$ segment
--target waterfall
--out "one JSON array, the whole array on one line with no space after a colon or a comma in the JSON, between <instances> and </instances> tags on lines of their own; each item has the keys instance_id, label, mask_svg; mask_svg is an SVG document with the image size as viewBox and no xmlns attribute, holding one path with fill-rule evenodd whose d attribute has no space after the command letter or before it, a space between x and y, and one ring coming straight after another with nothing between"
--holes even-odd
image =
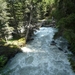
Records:
<instances>
[{"instance_id":1,"label":"waterfall","mask_svg":"<svg viewBox=\"0 0 75 75\"><path fill-rule=\"evenodd\" d=\"M68 59L68 54L70 53L67 48L67 41L61 37L55 40L56 44L57 45L51 45L51 41L53 40L53 35L54 37L55 32L57 32L57 29L50 27L46 28L48 27L42 27L34 33L36 35L32 37L34 37L34 40L33 40L26 45L26 46L20 49L24 52L16 54L15 57L10 60L3 70L2 70L0 75L75 75L75 74L72 70L71 65L70 67L70 63ZM59 50L59 46L61 49L63 50ZM64 52L67 51L66 53Z\"/></svg>"}]
</instances>

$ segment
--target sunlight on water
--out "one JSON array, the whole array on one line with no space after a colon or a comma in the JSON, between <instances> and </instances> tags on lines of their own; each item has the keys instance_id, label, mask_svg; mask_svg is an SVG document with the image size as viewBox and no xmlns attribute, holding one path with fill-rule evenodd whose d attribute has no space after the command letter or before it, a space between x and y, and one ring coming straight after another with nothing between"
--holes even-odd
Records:
<instances>
[{"instance_id":1,"label":"sunlight on water","mask_svg":"<svg viewBox=\"0 0 75 75\"><path fill-rule=\"evenodd\" d=\"M39 51L33 50L32 49L25 47L23 47L21 48L22 52L28 53L32 52L33 53L40 52L44 53L46 51L41 51L37 50Z\"/></svg>"}]
</instances>

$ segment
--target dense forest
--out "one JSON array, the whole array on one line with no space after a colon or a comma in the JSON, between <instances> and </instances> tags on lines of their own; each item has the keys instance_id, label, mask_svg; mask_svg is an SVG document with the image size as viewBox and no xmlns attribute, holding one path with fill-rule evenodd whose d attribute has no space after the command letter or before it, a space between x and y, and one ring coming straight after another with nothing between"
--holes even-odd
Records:
<instances>
[{"instance_id":1,"label":"dense forest","mask_svg":"<svg viewBox=\"0 0 75 75\"><path fill-rule=\"evenodd\" d=\"M56 22L56 28L58 28L58 32L56 33L54 38L59 38L57 37L62 36L68 40L69 44L69 50L72 51L72 52L75 57L75 25L74 27L75 23L75 0L0 0L0 67L2 67L7 63L8 59L9 59L15 55L19 50L20 52L20 47L25 45L26 42L33 39L30 37L32 36L34 31L40 27L36 24L42 21L40 20L46 19L46 21L50 23L52 19L53 18ZM75 64L73 64L73 69L75 69ZM75 63L75 61L71 60L72 61L74 61L71 63Z\"/></svg>"}]
</instances>

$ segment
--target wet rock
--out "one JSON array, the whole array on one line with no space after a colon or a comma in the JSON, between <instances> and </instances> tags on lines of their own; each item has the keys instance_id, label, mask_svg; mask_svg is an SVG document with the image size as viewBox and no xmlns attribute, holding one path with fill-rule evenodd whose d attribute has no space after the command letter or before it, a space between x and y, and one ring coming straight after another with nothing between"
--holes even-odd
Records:
<instances>
[{"instance_id":1,"label":"wet rock","mask_svg":"<svg viewBox=\"0 0 75 75\"><path fill-rule=\"evenodd\" d=\"M61 51L63 51L63 49L59 47L57 48Z\"/></svg>"},{"instance_id":2,"label":"wet rock","mask_svg":"<svg viewBox=\"0 0 75 75\"><path fill-rule=\"evenodd\" d=\"M27 38L27 42L34 40L34 38Z\"/></svg>"},{"instance_id":3,"label":"wet rock","mask_svg":"<svg viewBox=\"0 0 75 75\"><path fill-rule=\"evenodd\" d=\"M68 48L69 49L71 49L71 45L69 43Z\"/></svg>"},{"instance_id":4,"label":"wet rock","mask_svg":"<svg viewBox=\"0 0 75 75\"><path fill-rule=\"evenodd\" d=\"M63 50L62 48L58 47L59 50L65 52L63 53L67 53L67 50Z\"/></svg>"},{"instance_id":5,"label":"wet rock","mask_svg":"<svg viewBox=\"0 0 75 75\"><path fill-rule=\"evenodd\" d=\"M52 43L49 45L56 45L56 42L54 40L50 42Z\"/></svg>"},{"instance_id":6,"label":"wet rock","mask_svg":"<svg viewBox=\"0 0 75 75\"><path fill-rule=\"evenodd\" d=\"M67 53L67 51L63 52L66 53Z\"/></svg>"}]
</instances>

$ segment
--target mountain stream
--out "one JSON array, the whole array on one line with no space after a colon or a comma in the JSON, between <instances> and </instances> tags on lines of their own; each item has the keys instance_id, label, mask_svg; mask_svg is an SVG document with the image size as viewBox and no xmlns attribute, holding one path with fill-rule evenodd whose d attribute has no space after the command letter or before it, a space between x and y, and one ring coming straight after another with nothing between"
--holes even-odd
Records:
<instances>
[{"instance_id":1,"label":"mountain stream","mask_svg":"<svg viewBox=\"0 0 75 75\"><path fill-rule=\"evenodd\" d=\"M14 58L11 59L2 71L0 75L75 75L75 74L72 70L71 65L70 67L70 63L68 59L68 54L70 54L70 53L67 48L68 44L66 40L64 38L60 37L54 41L57 43L53 45L52 46L51 41L53 41L53 37L55 33L56 32L58 31L54 28L50 27L42 27L33 34L35 34L34 39L35 40L33 40L26 45L26 46L20 49L24 52L16 54Z\"/></svg>"}]
</instances>

